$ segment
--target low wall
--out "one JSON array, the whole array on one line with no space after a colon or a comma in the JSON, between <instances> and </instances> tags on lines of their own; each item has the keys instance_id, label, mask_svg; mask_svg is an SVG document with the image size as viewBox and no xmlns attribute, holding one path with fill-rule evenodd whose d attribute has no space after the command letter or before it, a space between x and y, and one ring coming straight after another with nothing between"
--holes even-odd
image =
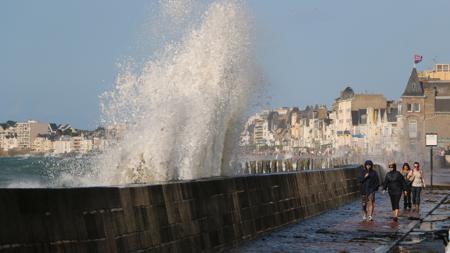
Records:
<instances>
[{"instance_id":1,"label":"low wall","mask_svg":"<svg viewBox=\"0 0 450 253\"><path fill-rule=\"evenodd\" d=\"M236 245L243 240L254 238L263 233L297 221L354 200L358 192L357 176L358 168L339 169L234 177L171 183L159 185L141 185L118 187L63 188L53 189L0 189L0 252L216 252Z\"/></svg>"}]
</instances>

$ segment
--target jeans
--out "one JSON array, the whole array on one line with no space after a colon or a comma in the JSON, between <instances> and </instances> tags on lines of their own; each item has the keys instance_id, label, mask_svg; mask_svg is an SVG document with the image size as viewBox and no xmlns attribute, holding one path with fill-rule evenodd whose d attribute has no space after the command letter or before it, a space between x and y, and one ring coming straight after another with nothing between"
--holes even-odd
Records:
<instances>
[{"instance_id":1,"label":"jeans","mask_svg":"<svg viewBox=\"0 0 450 253\"><path fill-rule=\"evenodd\" d=\"M411 189L407 189L406 191L406 195L405 193L403 193L404 205L404 209L411 208Z\"/></svg>"},{"instance_id":2,"label":"jeans","mask_svg":"<svg viewBox=\"0 0 450 253\"><path fill-rule=\"evenodd\" d=\"M412 200L413 204L418 205L420 205L420 196L422 188L423 187L412 187Z\"/></svg>"}]
</instances>

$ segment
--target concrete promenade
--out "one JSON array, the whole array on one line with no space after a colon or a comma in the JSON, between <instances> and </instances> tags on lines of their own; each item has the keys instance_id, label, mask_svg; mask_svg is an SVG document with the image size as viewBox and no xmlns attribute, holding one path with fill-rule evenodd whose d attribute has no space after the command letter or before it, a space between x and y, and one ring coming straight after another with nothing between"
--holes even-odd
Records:
<instances>
[{"instance_id":1,"label":"concrete promenade","mask_svg":"<svg viewBox=\"0 0 450 253\"><path fill-rule=\"evenodd\" d=\"M445 252L443 239L440 235L445 236L445 232L450 228L450 202L448 198L449 190L436 190L432 192L426 190L422 196L422 206L419 214L408 211L401 211L398 223L393 222L391 218L392 213L388 194L377 194L374 222L365 222L361 220L359 200L322 214L286 227L266 235L255 240L246 242L239 247L231 250L230 253L246 252L251 253L307 252L432 252Z\"/></svg>"}]
</instances>

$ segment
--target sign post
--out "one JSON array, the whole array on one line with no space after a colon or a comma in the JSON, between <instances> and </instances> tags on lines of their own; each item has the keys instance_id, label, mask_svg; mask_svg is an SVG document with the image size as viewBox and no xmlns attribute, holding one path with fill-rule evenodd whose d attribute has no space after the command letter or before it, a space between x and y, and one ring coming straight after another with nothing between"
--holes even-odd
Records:
<instances>
[{"instance_id":1,"label":"sign post","mask_svg":"<svg viewBox=\"0 0 450 253\"><path fill-rule=\"evenodd\" d=\"M436 147L438 143L438 135L435 133L426 133L425 138L425 143L427 147L430 147L430 172L431 170L430 176L430 180L431 190L433 190L433 147Z\"/></svg>"}]
</instances>

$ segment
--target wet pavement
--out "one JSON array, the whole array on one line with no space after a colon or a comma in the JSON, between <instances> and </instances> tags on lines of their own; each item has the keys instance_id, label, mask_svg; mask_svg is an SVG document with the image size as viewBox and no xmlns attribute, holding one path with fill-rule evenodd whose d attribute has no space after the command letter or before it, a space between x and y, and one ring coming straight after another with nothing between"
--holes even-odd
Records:
<instances>
[{"instance_id":1,"label":"wet pavement","mask_svg":"<svg viewBox=\"0 0 450 253\"><path fill-rule=\"evenodd\" d=\"M403 253L424 252L428 253L437 252L450 252L450 244L448 244L445 251L445 243L448 243L449 239L450 221L450 196L447 196L447 199L443 201L440 205L427 216L422 221L412 228L411 232L406 235L390 252L395 253L399 252Z\"/></svg>"},{"instance_id":2,"label":"wet pavement","mask_svg":"<svg viewBox=\"0 0 450 253\"><path fill-rule=\"evenodd\" d=\"M246 242L228 252L232 253L249 252L261 253L268 252L274 253L289 252L401 252L445 252L443 237L439 237L439 233L448 236L450 207L450 200L448 199L437 208L436 207L449 194L448 190L424 191L422 197L423 201L420 212L405 211L401 210L398 222L393 222L390 201L388 195L377 194L374 218L372 222L362 221L359 200L322 214L283 228L251 241ZM403 206L402 198L400 205Z\"/></svg>"}]
</instances>

